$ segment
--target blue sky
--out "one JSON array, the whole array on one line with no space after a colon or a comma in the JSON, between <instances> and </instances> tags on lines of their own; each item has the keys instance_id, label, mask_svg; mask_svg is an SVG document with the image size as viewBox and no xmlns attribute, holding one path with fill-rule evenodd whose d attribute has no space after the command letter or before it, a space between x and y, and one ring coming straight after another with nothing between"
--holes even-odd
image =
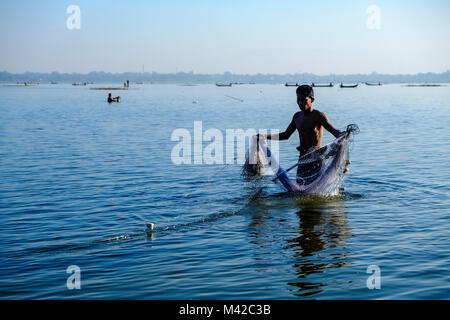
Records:
<instances>
[{"instance_id":1,"label":"blue sky","mask_svg":"<svg viewBox=\"0 0 450 320\"><path fill-rule=\"evenodd\" d=\"M73 72L84 73L92 71L123 72L141 72L144 64L146 71L168 72L191 71L198 73L221 73L227 71L238 73L286 73L309 72L318 74L341 73L366 73L375 72L393 74L399 73L442 72L450 69L450 1L444 1L264 1L165 1L63 1L59 0L47 1L0 1L0 70L18 73L26 71L41 72ZM78 5L81 10L81 30L68 30L65 24L69 16L65 11L69 5ZM379 6L381 14L380 30L368 29L366 22L369 17L365 10L371 5Z\"/></svg>"}]
</instances>

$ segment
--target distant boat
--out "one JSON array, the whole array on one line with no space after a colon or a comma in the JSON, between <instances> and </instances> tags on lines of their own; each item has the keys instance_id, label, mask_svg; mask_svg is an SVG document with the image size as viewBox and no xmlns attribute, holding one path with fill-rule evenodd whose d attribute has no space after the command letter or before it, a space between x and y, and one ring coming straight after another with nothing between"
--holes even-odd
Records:
<instances>
[{"instance_id":1,"label":"distant boat","mask_svg":"<svg viewBox=\"0 0 450 320\"><path fill-rule=\"evenodd\" d=\"M85 86L88 84L86 82L82 83L76 83L76 82L71 85L76 86Z\"/></svg>"},{"instance_id":2,"label":"distant boat","mask_svg":"<svg viewBox=\"0 0 450 320\"><path fill-rule=\"evenodd\" d=\"M296 83L297 84L293 84L285 83L285 86L288 87L295 87L293 86L297 87L300 86Z\"/></svg>"},{"instance_id":3,"label":"distant boat","mask_svg":"<svg viewBox=\"0 0 450 320\"><path fill-rule=\"evenodd\" d=\"M333 87L334 85L333 83L325 84L320 84L312 83L312 87Z\"/></svg>"},{"instance_id":4,"label":"distant boat","mask_svg":"<svg viewBox=\"0 0 450 320\"><path fill-rule=\"evenodd\" d=\"M380 82L376 83L371 83L365 82L366 85L371 86L381 86L381 83Z\"/></svg>"},{"instance_id":5,"label":"distant boat","mask_svg":"<svg viewBox=\"0 0 450 320\"><path fill-rule=\"evenodd\" d=\"M52 81L51 84L56 85L54 84L58 84L58 82L56 82Z\"/></svg>"},{"instance_id":6,"label":"distant boat","mask_svg":"<svg viewBox=\"0 0 450 320\"><path fill-rule=\"evenodd\" d=\"M231 87L232 85L232 83L226 84L222 84L216 83L216 86L221 87Z\"/></svg>"},{"instance_id":7,"label":"distant boat","mask_svg":"<svg viewBox=\"0 0 450 320\"><path fill-rule=\"evenodd\" d=\"M25 86L38 86L38 83L29 83L25 82L24 85Z\"/></svg>"},{"instance_id":8,"label":"distant boat","mask_svg":"<svg viewBox=\"0 0 450 320\"><path fill-rule=\"evenodd\" d=\"M341 88L356 88L358 85L358 83L353 85L344 85L342 82L340 85Z\"/></svg>"}]
</instances>

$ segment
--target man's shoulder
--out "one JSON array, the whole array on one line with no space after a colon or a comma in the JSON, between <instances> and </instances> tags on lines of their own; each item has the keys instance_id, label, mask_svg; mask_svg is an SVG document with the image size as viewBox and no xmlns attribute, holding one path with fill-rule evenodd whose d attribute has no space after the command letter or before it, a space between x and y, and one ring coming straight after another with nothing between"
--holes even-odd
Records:
<instances>
[{"instance_id":1,"label":"man's shoulder","mask_svg":"<svg viewBox=\"0 0 450 320\"><path fill-rule=\"evenodd\" d=\"M313 113L323 115L321 114L325 114L324 113L317 109L315 109L314 108Z\"/></svg>"},{"instance_id":2,"label":"man's shoulder","mask_svg":"<svg viewBox=\"0 0 450 320\"><path fill-rule=\"evenodd\" d=\"M303 111L299 111L297 112L293 115L293 119L296 119L300 117L303 113Z\"/></svg>"},{"instance_id":3,"label":"man's shoulder","mask_svg":"<svg viewBox=\"0 0 450 320\"><path fill-rule=\"evenodd\" d=\"M320 118L326 118L326 117L325 113L320 111L321 110L314 109L313 111L314 115Z\"/></svg>"}]
</instances>

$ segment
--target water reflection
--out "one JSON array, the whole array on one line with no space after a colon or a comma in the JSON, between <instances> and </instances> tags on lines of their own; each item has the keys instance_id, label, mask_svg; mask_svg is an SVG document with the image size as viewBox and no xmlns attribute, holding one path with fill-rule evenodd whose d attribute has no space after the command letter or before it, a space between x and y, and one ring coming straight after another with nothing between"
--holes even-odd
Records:
<instances>
[{"instance_id":1,"label":"water reflection","mask_svg":"<svg viewBox=\"0 0 450 320\"><path fill-rule=\"evenodd\" d=\"M341 197L333 200L315 199L284 199L284 203L280 200L260 201L256 204L258 213L253 215L250 225L251 231L251 242L258 245L263 255L255 255L255 259L260 260L261 256L273 259L273 255L266 254L269 246L273 251L277 246L274 241L282 244L281 252L273 253L278 255L278 263L292 263L295 277L286 282L295 296L308 296L315 295L321 292L326 285L341 285L337 283L330 283L331 276L326 276L339 268L349 264L348 257L349 252L345 245L353 233L348 225L347 214L344 207L345 203ZM287 214L279 218L280 206L285 208ZM275 239L270 239L275 234L281 238ZM291 219L294 213L298 219ZM298 222L298 226L292 227Z\"/></svg>"},{"instance_id":2,"label":"water reflection","mask_svg":"<svg viewBox=\"0 0 450 320\"><path fill-rule=\"evenodd\" d=\"M316 204L310 203L302 204L300 209L297 213L299 221L298 235L293 238L287 240L288 246L293 252L295 259L294 267L298 281L289 282L290 285L299 289L295 294L299 296L307 296L316 294L322 291L321 287L327 285L327 276L319 277L316 274L326 274L326 269L340 268L348 263L347 258L347 252L345 248L345 244L351 236L351 231L348 226L347 215L340 201L335 203ZM317 281L308 281L309 278L319 280Z\"/></svg>"}]
</instances>

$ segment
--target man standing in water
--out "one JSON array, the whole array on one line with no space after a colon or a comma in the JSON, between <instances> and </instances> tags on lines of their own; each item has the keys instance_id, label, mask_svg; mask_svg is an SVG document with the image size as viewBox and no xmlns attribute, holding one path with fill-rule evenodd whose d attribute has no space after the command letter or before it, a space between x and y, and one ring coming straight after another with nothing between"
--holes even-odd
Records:
<instances>
[{"instance_id":1,"label":"man standing in water","mask_svg":"<svg viewBox=\"0 0 450 320\"><path fill-rule=\"evenodd\" d=\"M318 110L313 109L314 95L313 88L308 85L301 85L296 89L297 99L297 103L301 111L295 113L290 124L284 132L277 134L258 134L259 138L277 140L286 140L297 130L299 134L300 144L297 148L300 152L300 157L317 149L320 148L323 134L323 128L330 132L336 138L346 133L334 128L327 119L326 115ZM308 161L307 163L299 164L297 168L297 183L306 185L312 182L319 176L322 165L322 161L320 158L313 161Z\"/></svg>"}]
</instances>

